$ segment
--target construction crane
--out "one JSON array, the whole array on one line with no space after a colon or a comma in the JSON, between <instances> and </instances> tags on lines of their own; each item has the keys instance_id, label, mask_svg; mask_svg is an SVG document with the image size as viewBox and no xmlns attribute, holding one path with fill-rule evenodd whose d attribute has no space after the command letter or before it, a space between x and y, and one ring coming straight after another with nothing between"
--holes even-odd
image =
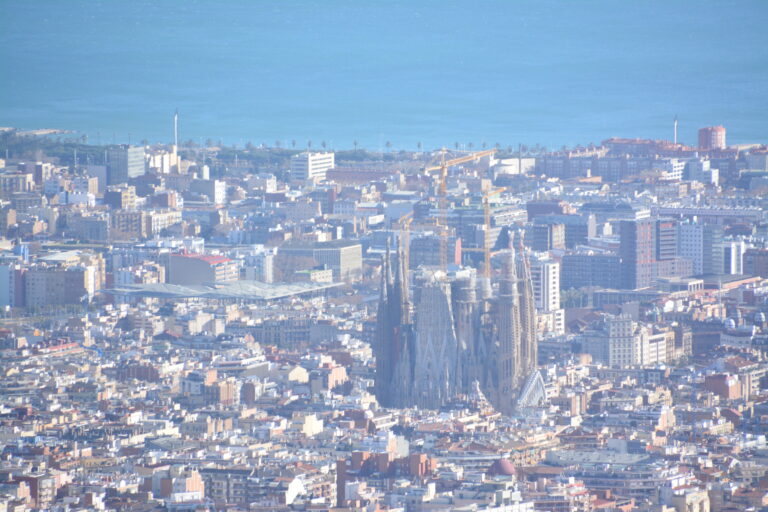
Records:
<instances>
[{"instance_id":1,"label":"construction crane","mask_svg":"<svg viewBox=\"0 0 768 512\"><path fill-rule=\"evenodd\" d=\"M495 196L502 193L508 189L505 187L500 187L489 192L482 197L484 220L484 244L483 248L477 249L474 248L462 249L467 252L477 252L482 251L484 255L484 264L483 273L485 277L490 278L491 276L491 258L492 254L490 244L490 229L491 225L490 216L490 199Z\"/></svg>"},{"instance_id":2,"label":"construction crane","mask_svg":"<svg viewBox=\"0 0 768 512\"><path fill-rule=\"evenodd\" d=\"M439 165L425 168L424 173L428 175L435 171L440 171L438 190L439 212L437 222L440 239L439 250L440 251L439 258L441 268L445 269L447 265L447 236L448 238L446 204L448 168L457 165L470 162L475 162L484 157L493 155L498 149L491 149L468 154L464 156L448 160L445 158L447 151L444 147L441 151L441 161Z\"/></svg>"}]
</instances>

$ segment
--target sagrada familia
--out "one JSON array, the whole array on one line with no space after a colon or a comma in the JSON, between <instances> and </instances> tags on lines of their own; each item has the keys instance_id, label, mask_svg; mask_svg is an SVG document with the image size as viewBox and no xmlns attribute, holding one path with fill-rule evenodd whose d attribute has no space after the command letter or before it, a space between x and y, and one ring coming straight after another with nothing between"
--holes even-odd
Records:
<instances>
[{"instance_id":1,"label":"sagrada familia","mask_svg":"<svg viewBox=\"0 0 768 512\"><path fill-rule=\"evenodd\" d=\"M536 316L529 265L520 238L516 250L510 248L506 254L501 274L495 282L478 275L475 269L467 268L449 271L421 268L415 271L412 298L408 284L407 264L401 249L394 258L388 251L384 260L374 348L376 359L375 393L380 404L385 407L404 407L437 408L462 395L474 394L479 389L497 410L508 415L513 412L521 389L529 378L534 375L537 363Z\"/></svg>"}]
</instances>

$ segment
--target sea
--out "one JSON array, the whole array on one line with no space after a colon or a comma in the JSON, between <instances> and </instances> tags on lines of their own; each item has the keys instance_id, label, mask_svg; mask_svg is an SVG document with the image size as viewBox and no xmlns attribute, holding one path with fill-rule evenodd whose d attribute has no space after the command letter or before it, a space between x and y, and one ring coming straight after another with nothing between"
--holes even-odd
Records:
<instances>
[{"instance_id":1,"label":"sea","mask_svg":"<svg viewBox=\"0 0 768 512\"><path fill-rule=\"evenodd\" d=\"M764 0L725 1L427 0L0 0L0 125L24 129L63 128L96 143L172 142L174 112L179 111L180 140L242 146L247 144L340 149L357 147L386 151L460 147L538 145L551 149L600 141L613 136L672 139L674 117L679 119L679 141L694 144L699 127L721 124L728 129L728 143L768 142L768 3Z\"/></svg>"}]
</instances>

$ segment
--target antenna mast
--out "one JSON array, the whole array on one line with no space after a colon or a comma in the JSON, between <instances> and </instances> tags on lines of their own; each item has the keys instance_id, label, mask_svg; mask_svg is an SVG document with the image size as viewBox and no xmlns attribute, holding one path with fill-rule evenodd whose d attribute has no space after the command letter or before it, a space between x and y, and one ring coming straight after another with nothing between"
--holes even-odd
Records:
<instances>
[{"instance_id":1,"label":"antenna mast","mask_svg":"<svg viewBox=\"0 0 768 512\"><path fill-rule=\"evenodd\" d=\"M178 109L177 108L174 114L174 144L176 151L178 148L178 117L179 117L178 113Z\"/></svg>"},{"instance_id":2,"label":"antenna mast","mask_svg":"<svg viewBox=\"0 0 768 512\"><path fill-rule=\"evenodd\" d=\"M673 138L674 144L677 144L678 136L677 138L678 130L678 120L677 115L675 115L674 120L674 140Z\"/></svg>"}]
</instances>

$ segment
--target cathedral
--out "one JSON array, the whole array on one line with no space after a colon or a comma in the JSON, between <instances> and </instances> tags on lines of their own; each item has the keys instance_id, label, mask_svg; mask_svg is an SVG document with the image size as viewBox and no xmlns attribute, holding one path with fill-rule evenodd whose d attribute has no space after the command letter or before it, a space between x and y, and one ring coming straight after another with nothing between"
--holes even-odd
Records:
<instances>
[{"instance_id":1,"label":"cathedral","mask_svg":"<svg viewBox=\"0 0 768 512\"><path fill-rule=\"evenodd\" d=\"M384 260L374 348L376 359L375 392L381 406L404 408L410 407L437 408L458 396L472 394L478 387L496 409L505 414L512 413L522 385L535 372L537 361L536 316L529 265L520 239L516 250L511 248L506 254L501 274L495 283L481 276L472 267L447 271L421 267L413 272L413 293L409 290L407 264L401 250L393 257L388 250Z\"/></svg>"}]
</instances>

